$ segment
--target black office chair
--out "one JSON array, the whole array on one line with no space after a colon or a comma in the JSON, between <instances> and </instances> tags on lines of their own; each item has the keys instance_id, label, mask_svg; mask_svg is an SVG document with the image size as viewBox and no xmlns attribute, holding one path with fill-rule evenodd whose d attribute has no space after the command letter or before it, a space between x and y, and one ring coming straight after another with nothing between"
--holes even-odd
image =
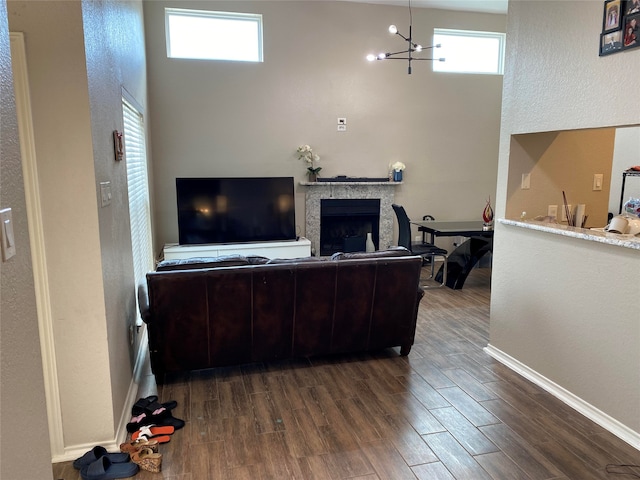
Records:
<instances>
[{"instance_id":1,"label":"black office chair","mask_svg":"<svg viewBox=\"0 0 640 480\"><path fill-rule=\"evenodd\" d=\"M430 263L431 267L431 274L429 278L434 278L435 258L439 257L443 259L443 263L442 282L436 287L423 287L426 288L438 288L446 285L448 251L444 249L440 248L433 244L426 242L426 238L423 234L423 242L411 242L411 225L410 220L406 213L405 209L401 205L391 204L396 215L399 230L398 245L406 248L415 254L423 257L423 265Z\"/></svg>"}]
</instances>

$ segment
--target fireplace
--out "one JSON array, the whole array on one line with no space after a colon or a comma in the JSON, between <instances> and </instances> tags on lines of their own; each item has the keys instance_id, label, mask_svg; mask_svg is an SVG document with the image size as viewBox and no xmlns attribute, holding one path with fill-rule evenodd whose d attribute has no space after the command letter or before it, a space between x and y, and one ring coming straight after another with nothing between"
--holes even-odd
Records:
<instances>
[{"instance_id":1,"label":"fireplace","mask_svg":"<svg viewBox=\"0 0 640 480\"><path fill-rule=\"evenodd\" d=\"M320 256L327 256L337 252L352 252L365 251L366 234L371 233L374 244L377 250L379 240L380 199L322 199L320 203Z\"/></svg>"},{"instance_id":2,"label":"fireplace","mask_svg":"<svg viewBox=\"0 0 640 480\"><path fill-rule=\"evenodd\" d=\"M305 198L306 213L305 235L311 242L313 255L323 255L321 245L321 202L326 199L333 200L346 200L357 199L374 200L378 202L378 223L371 219L370 231L368 224L361 229L366 239L366 232L377 232L377 239L374 243L377 249L385 249L397 242L394 236L394 227L395 215L391 206L394 201L394 190L402 184L395 182L341 182L300 182L306 187ZM351 247L347 240L347 249ZM364 246L358 249L364 250Z\"/></svg>"}]
</instances>

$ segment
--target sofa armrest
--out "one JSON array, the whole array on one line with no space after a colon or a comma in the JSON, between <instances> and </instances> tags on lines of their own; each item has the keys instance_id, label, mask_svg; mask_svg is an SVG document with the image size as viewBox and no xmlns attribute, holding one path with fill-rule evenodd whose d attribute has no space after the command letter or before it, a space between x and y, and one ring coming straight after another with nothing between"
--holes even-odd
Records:
<instances>
[{"instance_id":1,"label":"sofa armrest","mask_svg":"<svg viewBox=\"0 0 640 480\"><path fill-rule=\"evenodd\" d=\"M148 291L146 281L142 281L138 286L138 290L137 292L138 298L138 302L141 319L148 324L150 319L149 300L148 295Z\"/></svg>"}]
</instances>

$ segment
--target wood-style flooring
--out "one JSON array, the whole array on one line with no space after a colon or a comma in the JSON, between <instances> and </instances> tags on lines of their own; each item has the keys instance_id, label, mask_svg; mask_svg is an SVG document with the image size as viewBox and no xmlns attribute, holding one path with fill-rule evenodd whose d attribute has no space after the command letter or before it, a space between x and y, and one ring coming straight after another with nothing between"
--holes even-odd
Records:
<instances>
[{"instance_id":1,"label":"wood-style flooring","mask_svg":"<svg viewBox=\"0 0 640 480\"><path fill-rule=\"evenodd\" d=\"M174 415L187 421L186 426L174 434L170 442L159 447L164 460L161 473L140 472L135 478L185 480L224 479L322 479L519 480L571 479L577 480L629 478L633 476L607 473L607 464L640 464L639 452L482 352L488 342L490 269L475 269L462 290L428 289L421 303L415 343L409 357L401 357L397 348L376 353L261 364L201 371L174 378L157 388L150 374L143 381L141 396L158 392L161 401L178 400ZM69 462L54 465L54 479L77 480L81 479ZM640 468L612 468L619 473L640 473Z\"/></svg>"}]
</instances>

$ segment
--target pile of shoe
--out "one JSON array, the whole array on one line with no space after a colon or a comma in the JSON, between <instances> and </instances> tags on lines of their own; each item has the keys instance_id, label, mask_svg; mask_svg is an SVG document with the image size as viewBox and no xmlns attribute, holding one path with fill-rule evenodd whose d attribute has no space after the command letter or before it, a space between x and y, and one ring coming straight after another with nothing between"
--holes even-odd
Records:
<instances>
[{"instance_id":1,"label":"pile of shoe","mask_svg":"<svg viewBox=\"0 0 640 480\"><path fill-rule=\"evenodd\" d=\"M169 442L173 433L185 425L183 420L173 417L171 412L177 405L177 401L171 401L164 403L158 403L158 397L154 395L139 399L132 408L132 419L127 425L127 431L132 434L130 441L120 444L121 453L109 453L103 446L97 446L72 462L75 469L79 469L82 480L101 480L125 478L133 476L141 469L153 472L161 472L162 454L158 452L158 445Z\"/></svg>"}]
</instances>

